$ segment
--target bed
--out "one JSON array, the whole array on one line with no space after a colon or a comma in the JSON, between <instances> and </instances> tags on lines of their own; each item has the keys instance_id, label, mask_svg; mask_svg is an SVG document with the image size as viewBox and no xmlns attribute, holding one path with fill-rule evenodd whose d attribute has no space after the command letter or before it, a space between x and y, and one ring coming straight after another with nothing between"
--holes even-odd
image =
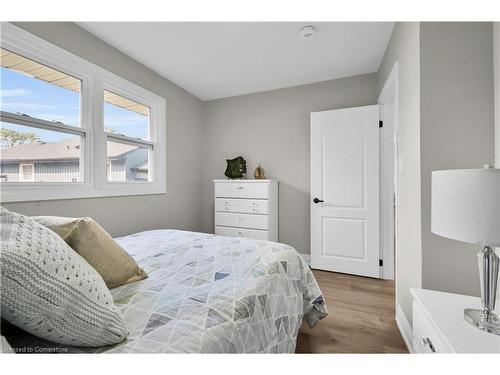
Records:
<instances>
[{"instance_id":1,"label":"bed","mask_svg":"<svg viewBox=\"0 0 500 375\"><path fill-rule=\"evenodd\" d=\"M201 233L175 230L152 230L118 238L117 242L132 255L139 265L149 274L149 278L119 287L111 290L114 302L122 311L130 333L126 341L114 346L98 348L64 347L21 332L6 332L7 337L12 346L26 349L29 353L36 346L40 352L149 353L294 353L298 332L303 319L312 327L328 314L325 301L311 270L297 251L288 245L255 239L227 237Z\"/></svg>"}]
</instances>

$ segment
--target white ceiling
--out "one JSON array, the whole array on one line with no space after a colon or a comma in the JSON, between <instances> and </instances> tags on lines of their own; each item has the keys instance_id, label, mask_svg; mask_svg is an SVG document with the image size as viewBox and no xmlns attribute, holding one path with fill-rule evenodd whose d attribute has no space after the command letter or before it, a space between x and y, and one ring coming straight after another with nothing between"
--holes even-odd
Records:
<instances>
[{"instance_id":1,"label":"white ceiling","mask_svg":"<svg viewBox=\"0 0 500 375\"><path fill-rule=\"evenodd\" d=\"M337 22L315 23L317 34L313 39L302 39L297 31L307 23L288 22L256 23L235 23L107 22L82 22L80 26L201 99L208 100L299 85L378 71L384 53L394 26L393 22Z\"/></svg>"}]
</instances>

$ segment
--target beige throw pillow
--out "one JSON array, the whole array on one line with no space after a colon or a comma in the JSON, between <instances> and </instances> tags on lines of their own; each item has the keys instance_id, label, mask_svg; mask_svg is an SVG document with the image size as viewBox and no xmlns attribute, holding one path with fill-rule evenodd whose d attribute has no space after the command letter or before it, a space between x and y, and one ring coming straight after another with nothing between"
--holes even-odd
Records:
<instances>
[{"instance_id":1,"label":"beige throw pillow","mask_svg":"<svg viewBox=\"0 0 500 375\"><path fill-rule=\"evenodd\" d=\"M49 228L60 236L102 276L108 288L112 288L143 279L148 277L147 273L139 267L133 258L96 222L91 218L86 217L82 218L71 218L48 216L31 217L41 224Z\"/></svg>"}]
</instances>

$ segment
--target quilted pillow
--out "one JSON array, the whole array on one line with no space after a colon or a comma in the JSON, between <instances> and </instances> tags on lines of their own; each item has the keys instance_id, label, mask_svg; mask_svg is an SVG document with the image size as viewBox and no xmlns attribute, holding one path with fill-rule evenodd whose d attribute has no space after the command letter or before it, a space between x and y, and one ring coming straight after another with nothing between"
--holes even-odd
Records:
<instances>
[{"instance_id":1,"label":"quilted pillow","mask_svg":"<svg viewBox=\"0 0 500 375\"><path fill-rule=\"evenodd\" d=\"M58 343L76 346L88 346L95 347L119 343L126 338L127 332L122 314L114 304L110 293L100 275L80 256L74 251L55 233L28 217L0 208L0 230L1 314L3 319L34 335Z\"/></svg>"}]
</instances>

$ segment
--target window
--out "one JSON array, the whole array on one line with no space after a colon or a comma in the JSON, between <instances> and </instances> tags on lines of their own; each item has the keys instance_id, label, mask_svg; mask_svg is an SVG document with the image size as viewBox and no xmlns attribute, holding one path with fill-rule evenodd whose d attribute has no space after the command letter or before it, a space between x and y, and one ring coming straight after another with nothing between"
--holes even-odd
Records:
<instances>
[{"instance_id":1,"label":"window","mask_svg":"<svg viewBox=\"0 0 500 375\"><path fill-rule=\"evenodd\" d=\"M106 90L104 90L104 127L106 132L119 134L134 138L145 140L149 140L149 117L150 109L146 106Z\"/></svg>"},{"instance_id":2,"label":"window","mask_svg":"<svg viewBox=\"0 0 500 375\"><path fill-rule=\"evenodd\" d=\"M1 72L2 81L1 85L2 95L2 111L74 126L80 126L80 104L81 80L28 58L22 56L6 49L0 48Z\"/></svg>"},{"instance_id":3,"label":"window","mask_svg":"<svg viewBox=\"0 0 500 375\"><path fill-rule=\"evenodd\" d=\"M153 176L149 172L150 160L154 145L149 141L150 137L150 108L145 105L129 99L110 91L104 90L104 128L107 140L107 154L108 166L107 181L112 182L143 182L150 181Z\"/></svg>"},{"instance_id":4,"label":"window","mask_svg":"<svg viewBox=\"0 0 500 375\"><path fill-rule=\"evenodd\" d=\"M34 181L35 178L34 173L34 164L20 164L19 167L19 177L20 181Z\"/></svg>"},{"instance_id":5,"label":"window","mask_svg":"<svg viewBox=\"0 0 500 375\"><path fill-rule=\"evenodd\" d=\"M32 200L61 199L106 196L165 193L165 99L30 34L10 24L2 24L0 56L1 81L0 154L0 183L2 190L2 201L9 202Z\"/></svg>"},{"instance_id":6,"label":"window","mask_svg":"<svg viewBox=\"0 0 500 375\"><path fill-rule=\"evenodd\" d=\"M80 163L81 155L81 146L85 138L77 134L41 129L31 126L31 122L26 121L27 126L2 121L0 125L1 137L0 162L0 172L8 177L5 183L28 182L48 183L57 182L82 182L84 179L81 173ZM36 176L33 172L28 179L20 166L31 165L36 172ZM7 113L2 118L8 118Z\"/></svg>"},{"instance_id":7,"label":"window","mask_svg":"<svg viewBox=\"0 0 500 375\"><path fill-rule=\"evenodd\" d=\"M107 179L112 182L122 181L133 182L143 182L149 180L149 154L151 150L149 146L144 146L108 141L107 146L108 172Z\"/></svg>"},{"instance_id":8,"label":"window","mask_svg":"<svg viewBox=\"0 0 500 375\"><path fill-rule=\"evenodd\" d=\"M62 72L3 48L0 48L1 89L2 99L0 105L3 120L0 124L0 168L8 177L3 183L28 182L58 182L83 181L80 169L80 146L84 141L86 134L81 128L80 107L81 80ZM35 164L37 172L35 177Z\"/></svg>"}]
</instances>

